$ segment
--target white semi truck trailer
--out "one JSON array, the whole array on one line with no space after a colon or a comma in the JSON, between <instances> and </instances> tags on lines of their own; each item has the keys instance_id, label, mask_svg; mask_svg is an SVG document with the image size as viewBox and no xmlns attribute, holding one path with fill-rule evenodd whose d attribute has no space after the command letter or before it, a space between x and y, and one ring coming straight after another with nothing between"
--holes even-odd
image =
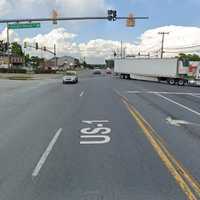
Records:
<instances>
[{"instance_id":1,"label":"white semi truck trailer","mask_svg":"<svg viewBox=\"0 0 200 200\"><path fill-rule=\"evenodd\" d=\"M160 81L158 82L165 81L167 82L171 85L177 84L181 86L185 85L186 84L196 84L196 85L200 84L200 64L199 62L191 63L185 60L175 59L177 58L160 59L156 58L154 59L116 59L115 62L114 71L115 73L120 75L120 78L125 79L130 79L149 80Z\"/></svg>"}]
</instances>

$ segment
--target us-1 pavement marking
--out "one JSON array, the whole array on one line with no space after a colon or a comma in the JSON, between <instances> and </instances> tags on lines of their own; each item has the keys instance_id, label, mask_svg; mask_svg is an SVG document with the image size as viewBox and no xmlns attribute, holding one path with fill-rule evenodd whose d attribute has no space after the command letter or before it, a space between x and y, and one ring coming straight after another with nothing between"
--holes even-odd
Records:
<instances>
[{"instance_id":1,"label":"us-1 pavement marking","mask_svg":"<svg viewBox=\"0 0 200 200\"><path fill-rule=\"evenodd\" d=\"M110 137L111 129L112 128L106 127L105 128L104 123L108 123L111 121L107 120L83 120L82 123L87 125L87 127L81 129L80 132L81 133L80 138L80 144L83 145L107 144L108 143L111 141L111 135Z\"/></svg>"},{"instance_id":2,"label":"us-1 pavement marking","mask_svg":"<svg viewBox=\"0 0 200 200\"><path fill-rule=\"evenodd\" d=\"M34 170L33 169L32 177L37 177L41 169L45 163L45 162L53 148L53 146L54 146L62 131L62 128L61 128L59 129L58 129L53 138L44 152L36 166Z\"/></svg>"}]
</instances>

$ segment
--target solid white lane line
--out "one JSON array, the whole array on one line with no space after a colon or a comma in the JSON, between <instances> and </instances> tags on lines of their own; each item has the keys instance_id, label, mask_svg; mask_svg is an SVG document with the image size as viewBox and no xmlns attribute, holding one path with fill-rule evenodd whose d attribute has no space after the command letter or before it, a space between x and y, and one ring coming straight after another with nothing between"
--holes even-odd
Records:
<instances>
[{"instance_id":1,"label":"solid white lane line","mask_svg":"<svg viewBox=\"0 0 200 200\"><path fill-rule=\"evenodd\" d=\"M62 128L58 129L58 130L53 138L46 149L39 161L36 166L32 174L33 177L39 176L38 175L46 160L51 151L52 151L53 147L55 144L62 131Z\"/></svg>"},{"instance_id":2,"label":"solid white lane line","mask_svg":"<svg viewBox=\"0 0 200 200\"><path fill-rule=\"evenodd\" d=\"M83 91L80 93L80 97L82 97L84 95L85 91Z\"/></svg>"},{"instance_id":3,"label":"solid white lane line","mask_svg":"<svg viewBox=\"0 0 200 200\"><path fill-rule=\"evenodd\" d=\"M198 95L196 95L192 94L191 96L198 98L200 98L200 96Z\"/></svg>"},{"instance_id":4,"label":"solid white lane line","mask_svg":"<svg viewBox=\"0 0 200 200\"><path fill-rule=\"evenodd\" d=\"M199 116L200 116L200 113L182 104L175 101L160 94L154 94L174 104L178 105L178 106L183 108Z\"/></svg>"},{"instance_id":5,"label":"solid white lane line","mask_svg":"<svg viewBox=\"0 0 200 200\"><path fill-rule=\"evenodd\" d=\"M131 94L145 93L150 94L164 94L179 95L193 95L191 96L196 95L200 95L200 93L190 93L186 92L188 93L180 92L165 92L159 91L161 92L157 91L126 91L126 93Z\"/></svg>"}]
</instances>

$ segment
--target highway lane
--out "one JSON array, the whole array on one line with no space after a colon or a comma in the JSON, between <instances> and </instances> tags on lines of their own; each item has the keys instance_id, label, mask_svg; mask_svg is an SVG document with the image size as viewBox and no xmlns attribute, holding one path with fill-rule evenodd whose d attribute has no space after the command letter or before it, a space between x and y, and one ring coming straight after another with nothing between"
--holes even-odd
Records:
<instances>
[{"instance_id":1,"label":"highway lane","mask_svg":"<svg viewBox=\"0 0 200 200\"><path fill-rule=\"evenodd\" d=\"M167 123L166 118L170 116L176 119L188 120L198 124L199 116L187 111L172 103L154 94L130 94L126 91L156 91L169 91L198 92L198 88L178 88L162 84L147 82L121 80L107 76L92 76L89 72L81 77L79 85L62 85L60 81L55 81L23 92L15 95L6 101L0 101L0 125L1 129L0 138L0 199L5 200L22 199L35 199L39 200L50 199L128 199L167 199L188 199L153 147L146 137L144 131L128 110L121 96L126 96L129 104L134 106L151 125L163 139L173 156L178 160L190 171L193 176L199 180L199 127L195 126L183 126L177 127ZM164 95L194 109L196 105L192 98L185 100L183 95ZM34 171L38 163L42 165L35 175ZM200 100L196 97L195 101Z\"/></svg>"},{"instance_id":2,"label":"highway lane","mask_svg":"<svg viewBox=\"0 0 200 200\"><path fill-rule=\"evenodd\" d=\"M122 82L120 88L121 94L125 95L130 103L136 107L143 116L154 128L157 132L164 140L168 148L173 154L177 160L181 161L181 162L195 179L199 181L200 179L200 175L199 171L200 167L200 162L198 158L200 155L199 149L200 137L200 123L199 125L200 117L200 109L199 105L200 101L199 97L197 96L188 95L188 93L198 93L200 92L199 88L195 87L184 87L170 86L165 84L161 84L150 82L134 81ZM169 117L175 120L180 120L185 121L191 124L181 124L180 126L176 126L171 124L166 120ZM141 93L134 94L134 90L135 91L140 91ZM152 91L161 93L155 94L151 93ZM162 94L165 92L170 92L170 94ZM185 94L177 94L179 93L187 93ZM130 93L131 90L133 93Z\"/></svg>"}]
</instances>

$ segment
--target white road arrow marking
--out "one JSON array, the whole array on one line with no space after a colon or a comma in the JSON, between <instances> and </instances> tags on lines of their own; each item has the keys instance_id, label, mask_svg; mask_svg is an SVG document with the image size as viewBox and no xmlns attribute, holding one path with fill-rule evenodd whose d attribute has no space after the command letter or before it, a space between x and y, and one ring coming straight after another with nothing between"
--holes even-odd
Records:
<instances>
[{"instance_id":1,"label":"white road arrow marking","mask_svg":"<svg viewBox=\"0 0 200 200\"><path fill-rule=\"evenodd\" d=\"M167 123L171 124L172 125L180 127L182 125L187 125L200 126L200 124L198 124L186 121L182 120L177 120L171 118L171 117L167 117L169 118L166 118Z\"/></svg>"}]
</instances>

